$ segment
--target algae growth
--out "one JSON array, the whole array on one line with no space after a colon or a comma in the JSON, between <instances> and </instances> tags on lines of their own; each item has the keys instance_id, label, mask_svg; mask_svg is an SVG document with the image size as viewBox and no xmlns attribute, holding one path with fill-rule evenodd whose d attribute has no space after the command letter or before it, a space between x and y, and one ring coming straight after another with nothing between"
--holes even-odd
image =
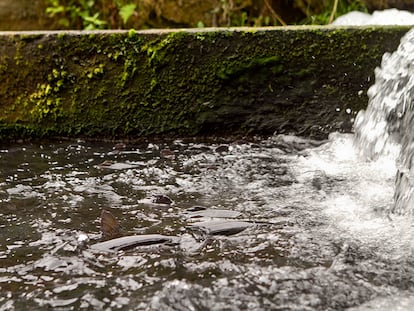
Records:
<instances>
[{"instance_id":1,"label":"algae growth","mask_svg":"<svg viewBox=\"0 0 414 311\"><path fill-rule=\"evenodd\" d=\"M375 66L379 65L383 52L395 50L401 36L407 31L407 27L369 28L311 28L234 29L194 31L139 32L129 31L81 33L77 32L58 32L46 34L1 34L0 42L0 137L5 139L53 136L115 138L139 138L157 135L168 136L181 135L268 133L276 131L323 137L332 129L347 130L345 124L353 117L344 113L346 108L356 111L365 106L367 101L364 93L370 84Z\"/></svg>"}]
</instances>

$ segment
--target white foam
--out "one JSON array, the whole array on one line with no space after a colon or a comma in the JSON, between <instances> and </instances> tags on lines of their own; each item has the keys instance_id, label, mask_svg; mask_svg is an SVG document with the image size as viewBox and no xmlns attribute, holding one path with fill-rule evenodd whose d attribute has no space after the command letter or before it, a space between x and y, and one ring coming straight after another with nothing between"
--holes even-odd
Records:
<instances>
[{"instance_id":1,"label":"white foam","mask_svg":"<svg viewBox=\"0 0 414 311\"><path fill-rule=\"evenodd\" d=\"M354 155L358 152L352 148L352 135L336 134L331 136L329 144L309 151L308 155L298 158L297 166L298 180L305 184L323 172L329 185L329 180L338 180L327 191L323 192L323 200L318 197L308 197L309 204L319 206L321 213L327 218L328 226L334 235L342 236L343 240L352 240L379 251L385 256L404 258L410 257L414 252L414 230L412 217L393 215L388 213L393 204L394 184L396 169L395 160L391 157L383 157L376 161L362 161ZM345 150L345 153L341 155L341 150Z\"/></svg>"},{"instance_id":2,"label":"white foam","mask_svg":"<svg viewBox=\"0 0 414 311\"><path fill-rule=\"evenodd\" d=\"M359 26L366 25L414 25L414 14L408 11L393 9L389 9L381 11L374 11L372 15L370 14L357 11L353 11L339 17L331 25L355 25Z\"/></svg>"}]
</instances>

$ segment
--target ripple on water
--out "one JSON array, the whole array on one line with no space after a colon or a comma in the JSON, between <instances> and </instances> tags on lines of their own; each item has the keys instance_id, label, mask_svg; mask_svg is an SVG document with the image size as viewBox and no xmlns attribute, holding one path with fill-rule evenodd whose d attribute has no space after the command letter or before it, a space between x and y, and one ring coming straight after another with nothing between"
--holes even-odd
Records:
<instances>
[{"instance_id":1,"label":"ripple on water","mask_svg":"<svg viewBox=\"0 0 414 311\"><path fill-rule=\"evenodd\" d=\"M237 310L290 309L294 310L339 309L356 306L368 306L379 299L386 306L390 295L409 297L413 287L413 238L412 219L387 215L392 202L394 165L387 162L361 162L353 151L351 136L336 134L323 144L290 136L279 136L251 142L217 143L174 142L143 145L127 145L115 150L112 144L79 142L75 144L66 142L39 145L15 146L0 152L0 174L4 181L0 183L0 267L0 309L22 309L29 304L35 309L130 309L151 310L222 309ZM178 237L178 242L167 245L145 245L132 250L110 253L93 250L89 246L100 241L99 218L102 209L110 210L130 234L156 234ZM206 230L194 230L194 224L228 224L228 220L249 225L243 230L231 236L213 236ZM171 204L160 204L153 199L158 196L171 198Z\"/></svg>"}]
</instances>

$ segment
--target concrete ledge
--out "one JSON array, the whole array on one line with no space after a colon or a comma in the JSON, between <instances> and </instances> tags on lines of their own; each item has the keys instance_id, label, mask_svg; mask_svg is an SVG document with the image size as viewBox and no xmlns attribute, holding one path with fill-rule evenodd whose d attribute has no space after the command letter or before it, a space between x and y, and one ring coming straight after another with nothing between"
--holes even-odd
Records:
<instances>
[{"instance_id":1,"label":"concrete ledge","mask_svg":"<svg viewBox=\"0 0 414 311\"><path fill-rule=\"evenodd\" d=\"M0 32L0 139L46 137L137 138L156 135L163 136L180 135L231 134L286 132L315 137L323 137L333 130L350 131L353 114L367 105L366 89L373 83L374 68L379 65L384 52L395 51L403 34L408 31L409 27L286 27L276 28L192 29L180 30L71 32Z\"/></svg>"}]
</instances>

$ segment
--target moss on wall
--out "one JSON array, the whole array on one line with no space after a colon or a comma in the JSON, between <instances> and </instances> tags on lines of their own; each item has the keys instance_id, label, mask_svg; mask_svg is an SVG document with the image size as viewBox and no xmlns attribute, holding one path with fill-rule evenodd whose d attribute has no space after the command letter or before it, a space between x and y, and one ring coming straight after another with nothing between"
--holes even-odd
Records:
<instances>
[{"instance_id":1,"label":"moss on wall","mask_svg":"<svg viewBox=\"0 0 414 311\"><path fill-rule=\"evenodd\" d=\"M345 113L346 108L355 112L367 105L366 90L373 81L373 69L379 65L383 52L395 50L401 37L409 29L405 27L345 28L298 27L294 28L251 29L224 29L148 32L123 31L83 33L79 32L27 33L1 33L0 39L0 138L70 136L113 138L136 138L155 135L179 135L289 132L323 138L331 130L348 130L353 113Z\"/></svg>"}]
</instances>

